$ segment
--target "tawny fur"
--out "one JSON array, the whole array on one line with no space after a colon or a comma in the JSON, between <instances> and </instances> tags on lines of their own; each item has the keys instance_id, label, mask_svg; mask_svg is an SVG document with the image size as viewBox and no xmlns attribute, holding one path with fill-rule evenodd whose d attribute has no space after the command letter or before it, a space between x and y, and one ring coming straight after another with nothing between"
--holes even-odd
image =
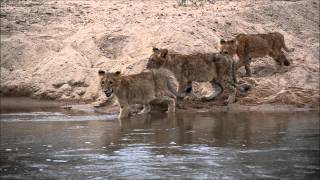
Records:
<instances>
[{"instance_id":1,"label":"tawny fur","mask_svg":"<svg viewBox=\"0 0 320 180\"><path fill-rule=\"evenodd\" d=\"M99 71L101 90L105 92L107 96L111 96L112 94L116 96L120 105L120 111L119 118L124 118L128 116L128 109L130 105L138 104L142 104L144 108L141 113L148 113L150 110L150 102L156 99L162 99L168 103L168 111L175 112L175 108L176 98L175 94L177 93L175 87L177 87L178 82L176 80L173 74L169 70L165 69L160 69L156 70L151 70L143 72L138 74L123 76L119 71L112 73L107 73L103 71Z\"/></svg>"},{"instance_id":2,"label":"tawny fur","mask_svg":"<svg viewBox=\"0 0 320 180\"><path fill-rule=\"evenodd\" d=\"M247 76L251 76L250 64L253 57L254 58L268 56L272 57L280 67L279 68L281 69L283 65L288 66L290 65L290 63L284 54L282 50L283 49L288 52L292 52L294 49L288 49L285 44L284 37L281 33L273 32L274 33L262 34L241 34L237 35L234 39L227 41L222 39L220 42L220 52L223 54L228 54L232 56L236 55L240 58L236 65L236 69L241 68L239 67L245 66Z\"/></svg>"},{"instance_id":3,"label":"tawny fur","mask_svg":"<svg viewBox=\"0 0 320 180\"><path fill-rule=\"evenodd\" d=\"M175 52L167 49L163 49L153 48L153 53L150 57L147 64L147 68L151 69L156 68L164 68L168 69L173 72L179 83L179 94L188 93L192 94L192 82L211 82L211 85L218 91L216 86L220 86L223 89L232 89L230 95L233 98L229 98L229 103L233 103L235 100L235 94L236 92L234 87L230 86L235 83L236 79L235 77L233 59L229 56L225 56L218 53L198 53L186 55ZM220 94L222 92L217 92L209 96L208 100L212 99Z\"/></svg>"}]
</instances>

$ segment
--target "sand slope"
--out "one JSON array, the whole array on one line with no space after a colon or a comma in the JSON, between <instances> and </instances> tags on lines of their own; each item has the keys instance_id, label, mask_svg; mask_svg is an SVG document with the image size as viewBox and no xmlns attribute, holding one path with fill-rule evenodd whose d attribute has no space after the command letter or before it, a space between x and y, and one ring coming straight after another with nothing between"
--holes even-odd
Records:
<instances>
[{"instance_id":1,"label":"sand slope","mask_svg":"<svg viewBox=\"0 0 320 180\"><path fill-rule=\"evenodd\" d=\"M247 96L239 98L239 102L243 104L256 104L269 103L302 105L319 103L319 4L318 0L284 1L267 0L259 1L252 0L234 1L216 1L212 4L208 2L201 7L180 7L175 0L150 1L146 0L135 1L125 0L91 1L20 1L10 0L1 2L1 94L25 95L55 99L76 99L93 101L101 96L98 84L97 70L102 69L111 71L120 70L126 74L137 73L143 70L151 51L151 46L164 47L183 53L200 52L214 52L218 50L219 40L223 38L228 39L239 33L262 33L277 31L284 34L287 46L296 50L291 53L286 53L292 64L285 73L274 73L276 68L272 58L258 58L252 64L254 75L250 78L242 78L241 80L251 84L253 88ZM200 88L200 92L205 92L206 88ZM238 75L244 74L243 68Z\"/></svg>"}]
</instances>

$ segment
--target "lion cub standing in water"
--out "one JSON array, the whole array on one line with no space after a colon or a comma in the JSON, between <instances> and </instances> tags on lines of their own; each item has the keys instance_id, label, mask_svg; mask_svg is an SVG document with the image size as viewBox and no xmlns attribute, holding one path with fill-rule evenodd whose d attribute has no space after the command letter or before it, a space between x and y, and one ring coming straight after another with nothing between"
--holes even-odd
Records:
<instances>
[{"instance_id":1,"label":"lion cub standing in water","mask_svg":"<svg viewBox=\"0 0 320 180\"><path fill-rule=\"evenodd\" d=\"M150 112L151 108L149 103L153 100L158 99L162 99L168 103L168 112L175 112L176 102L176 98L175 94L177 93L174 87L176 87L178 83L174 76L169 70L163 69L157 69L159 70L154 70L142 72L138 74L131 75L125 76L121 75L120 71L112 73L107 73L101 70L98 73L100 77L100 84L103 91L107 97L109 97L114 94L117 98L120 105L120 110L119 119L127 117L129 113L129 105L139 104L143 104L143 110L139 113L146 113Z\"/></svg>"},{"instance_id":2,"label":"lion cub standing in water","mask_svg":"<svg viewBox=\"0 0 320 180\"><path fill-rule=\"evenodd\" d=\"M295 49L288 49L285 44L283 35L277 32L265 34L240 34L236 36L233 40L226 41L221 38L220 45L220 53L225 54L233 55L238 54L239 60L236 65L236 69L241 68L239 67L245 66L246 74L247 76L251 76L250 64L252 58L263 57L268 55L274 59L280 67L278 68L281 69L284 65L289 67L290 63L284 54L281 49L283 48L286 52L291 52Z\"/></svg>"}]
</instances>

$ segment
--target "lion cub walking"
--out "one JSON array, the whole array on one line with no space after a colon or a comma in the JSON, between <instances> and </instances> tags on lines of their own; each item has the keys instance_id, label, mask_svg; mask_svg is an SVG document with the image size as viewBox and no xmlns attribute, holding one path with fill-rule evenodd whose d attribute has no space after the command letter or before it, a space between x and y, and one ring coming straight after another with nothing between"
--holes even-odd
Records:
<instances>
[{"instance_id":1,"label":"lion cub walking","mask_svg":"<svg viewBox=\"0 0 320 180\"><path fill-rule=\"evenodd\" d=\"M251 76L251 72L250 68L251 58L263 57L268 55L274 59L280 67L278 68L281 69L284 65L289 67L290 63L284 54L281 49L283 49L288 52L292 52L294 49L288 49L285 44L284 37L281 33L273 32L274 33L262 34L241 34L237 35L234 39L227 41L221 38L220 45L220 52L223 54L235 55L236 53L239 58L239 60L236 65L236 69L241 68L239 67L245 66L246 74L247 76Z\"/></svg>"},{"instance_id":2,"label":"lion cub walking","mask_svg":"<svg viewBox=\"0 0 320 180\"><path fill-rule=\"evenodd\" d=\"M173 72L179 83L179 92L178 96L182 97L188 94L192 95L192 82L210 82L213 88L214 88L214 92L210 96L205 98L206 100L210 100L220 95L224 89L230 92L227 102L231 103L235 102L236 92L235 84L236 82L236 77L234 71L234 63L233 59L229 56L222 55L218 53L198 53L186 55L180 54L176 52L163 49L153 48L153 53L150 57L147 64L147 68L150 69L164 68L168 69Z\"/></svg>"},{"instance_id":3,"label":"lion cub walking","mask_svg":"<svg viewBox=\"0 0 320 180\"><path fill-rule=\"evenodd\" d=\"M153 100L158 99L162 99L168 103L168 112L175 112L176 102L176 98L175 94L178 92L173 88L177 86L177 82L173 74L169 70L163 69L157 69L159 70L154 70L142 72L139 74L125 76L121 75L120 71L112 73L107 73L101 70L98 73L100 77L100 84L103 91L107 97L109 97L114 94L117 98L120 105L120 112L119 117L120 119L128 116L129 112L129 106L135 104L143 104L143 110L139 113L146 113L150 112L151 108L149 103Z\"/></svg>"}]
</instances>

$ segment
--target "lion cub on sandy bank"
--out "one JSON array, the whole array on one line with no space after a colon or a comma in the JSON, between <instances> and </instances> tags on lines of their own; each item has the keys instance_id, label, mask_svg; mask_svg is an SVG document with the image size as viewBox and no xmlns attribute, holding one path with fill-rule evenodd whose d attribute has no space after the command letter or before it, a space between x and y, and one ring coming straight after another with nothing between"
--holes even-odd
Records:
<instances>
[{"instance_id":1,"label":"lion cub on sandy bank","mask_svg":"<svg viewBox=\"0 0 320 180\"><path fill-rule=\"evenodd\" d=\"M231 103L235 102L236 92L235 83L236 85L236 78L234 70L234 63L233 59L229 56L222 55L218 53L197 53L186 55L182 54L166 49L161 49L153 47L153 53L150 57L147 64L147 68L150 69L165 68L170 70L174 74L178 81L179 85L178 96L182 97L188 94L192 95L192 82L210 82L213 88L214 88L214 92L208 97L202 98L206 100L210 100L220 95L224 89L230 93L228 98L227 103Z\"/></svg>"},{"instance_id":2,"label":"lion cub on sandy bank","mask_svg":"<svg viewBox=\"0 0 320 180\"><path fill-rule=\"evenodd\" d=\"M289 67L290 63L284 54L281 49L283 48L285 51L290 52L294 51L294 49L288 49L285 44L284 37L281 33L273 32L274 33L262 34L241 34L237 35L234 39L227 41L221 38L220 45L220 52L223 54L228 54L234 56L236 53L240 60L236 64L236 69L241 68L239 67L245 66L246 74L247 76L251 76L251 72L250 68L251 58L263 57L268 55L274 59L277 63L280 70L284 65Z\"/></svg>"},{"instance_id":3,"label":"lion cub on sandy bank","mask_svg":"<svg viewBox=\"0 0 320 180\"><path fill-rule=\"evenodd\" d=\"M98 72L100 79L100 84L103 91L107 97L109 97L114 94L117 98L120 105L120 111L119 118L123 118L127 117L129 113L129 109L128 109L130 105L139 104L143 104L143 110L139 113L146 113L150 112L151 108L149 103L153 100L158 99L165 100L168 104L168 112L175 112L176 102L176 98L175 94L177 93L174 87L177 87L177 81L174 76L169 70L163 69L159 69L157 70L153 70L142 72L138 74L124 76L118 71L113 73L109 73L101 70Z\"/></svg>"}]
</instances>

